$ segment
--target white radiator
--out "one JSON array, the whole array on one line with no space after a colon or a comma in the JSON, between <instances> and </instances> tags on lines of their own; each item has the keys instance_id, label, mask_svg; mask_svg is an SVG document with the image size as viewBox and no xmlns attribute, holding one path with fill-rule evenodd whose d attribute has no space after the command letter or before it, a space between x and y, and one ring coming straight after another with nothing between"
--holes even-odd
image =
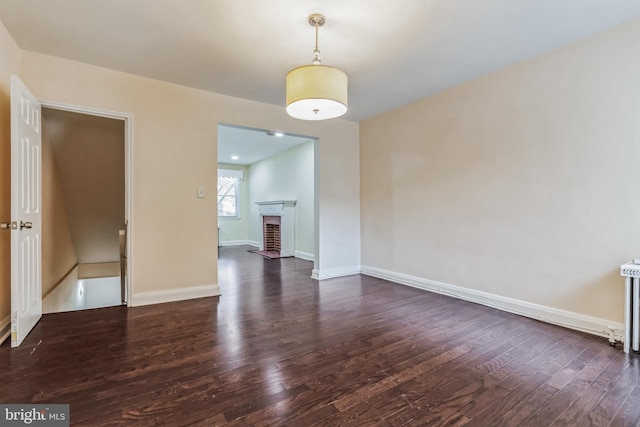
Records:
<instances>
[{"instance_id":1,"label":"white radiator","mask_svg":"<svg viewBox=\"0 0 640 427\"><path fill-rule=\"evenodd\" d=\"M624 348L624 352L628 353L631 347L636 352L640 350L640 264L628 263L621 266L621 275L626 278L625 289L625 325Z\"/></svg>"}]
</instances>

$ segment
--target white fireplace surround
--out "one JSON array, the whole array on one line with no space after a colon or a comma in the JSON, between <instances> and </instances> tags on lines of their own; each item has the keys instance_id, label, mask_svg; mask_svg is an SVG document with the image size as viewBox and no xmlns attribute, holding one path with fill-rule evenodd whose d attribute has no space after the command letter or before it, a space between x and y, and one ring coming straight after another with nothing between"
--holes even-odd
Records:
<instances>
[{"instance_id":1,"label":"white fireplace surround","mask_svg":"<svg viewBox=\"0 0 640 427\"><path fill-rule=\"evenodd\" d=\"M264 250L263 221L263 216L276 216L280 217L281 248L280 257L293 257L295 253L295 200L279 200L277 201L271 201L257 202L259 214L260 234L260 250Z\"/></svg>"}]
</instances>

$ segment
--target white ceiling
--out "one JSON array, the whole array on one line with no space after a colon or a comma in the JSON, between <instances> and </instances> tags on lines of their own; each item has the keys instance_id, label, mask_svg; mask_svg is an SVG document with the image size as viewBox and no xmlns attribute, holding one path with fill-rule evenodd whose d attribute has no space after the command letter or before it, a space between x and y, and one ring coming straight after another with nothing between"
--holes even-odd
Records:
<instances>
[{"instance_id":1,"label":"white ceiling","mask_svg":"<svg viewBox=\"0 0 640 427\"><path fill-rule=\"evenodd\" d=\"M349 76L349 110L345 119L359 121L566 44L640 16L640 0L359 0L63 0L0 0L0 17L21 48L247 99L284 106L285 76L290 69L311 62L315 31L306 21L311 13L325 13L328 22L320 31L320 47L323 63L343 69Z\"/></svg>"},{"instance_id":2,"label":"white ceiling","mask_svg":"<svg viewBox=\"0 0 640 427\"><path fill-rule=\"evenodd\" d=\"M276 130L269 130L253 129L227 125L218 125L218 162L222 163L242 165L249 165L293 148L298 145L311 141L313 138L283 134L279 136ZM233 155L238 156L237 160L232 159Z\"/></svg>"}]
</instances>

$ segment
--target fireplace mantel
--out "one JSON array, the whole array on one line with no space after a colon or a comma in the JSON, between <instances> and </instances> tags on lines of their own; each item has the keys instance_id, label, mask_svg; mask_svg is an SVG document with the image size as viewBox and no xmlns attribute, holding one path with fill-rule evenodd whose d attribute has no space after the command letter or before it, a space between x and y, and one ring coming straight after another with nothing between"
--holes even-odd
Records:
<instances>
[{"instance_id":1,"label":"fireplace mantel","mask_svg":"<svg viewBox=\"0 0 640 427\"><path fill-rule=\"evenodd\" d=\"M277 201L272 201L254 202L258 205L259 213L263 215L279 215L284 213L293 212L296 202L295 200L279 200Z\"/></svg>"},{"instance_id":2,"label":"fireplace mantel","mask_svg":"<svg viewBox=\"0 0 640 427\"><path fill-rule=\"evenodd\" d=\"M254 202L258 205L261 227L261 237L260 250L264 250L264 236L262 226L265 217L275 216L280 217L280 236L281 240L280 245L280 257L287 257L294 256L295 250L295 222L294 218L296 200L276 200L272 201Z\"/></svg>"}]
</instances>

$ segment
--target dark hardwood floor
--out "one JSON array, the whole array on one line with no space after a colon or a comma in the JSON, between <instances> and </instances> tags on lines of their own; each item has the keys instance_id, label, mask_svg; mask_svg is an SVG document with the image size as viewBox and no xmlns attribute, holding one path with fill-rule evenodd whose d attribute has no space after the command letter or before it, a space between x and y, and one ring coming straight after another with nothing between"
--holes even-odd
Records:
<instances>
[{"instance_id":1,"label":"dark hardwood floor","mask_svg":"<svg viewBox=\"0 0 640 427\"><path fill-rule=\"evenodd\" d=\"M11 350L7 341L0 348L0 403L69 403L72 425L102 426L107 425L356 426L640 426L640 358L610 346L606 339L575 332L470 303L364 276L353 276L318 282L310 279L312 263L292 258L271 260L246 252L247 247L221 248L219 261L222 296L129 309L118 307L45 315L20 348Z\"/></svg>"}]
</instances>

